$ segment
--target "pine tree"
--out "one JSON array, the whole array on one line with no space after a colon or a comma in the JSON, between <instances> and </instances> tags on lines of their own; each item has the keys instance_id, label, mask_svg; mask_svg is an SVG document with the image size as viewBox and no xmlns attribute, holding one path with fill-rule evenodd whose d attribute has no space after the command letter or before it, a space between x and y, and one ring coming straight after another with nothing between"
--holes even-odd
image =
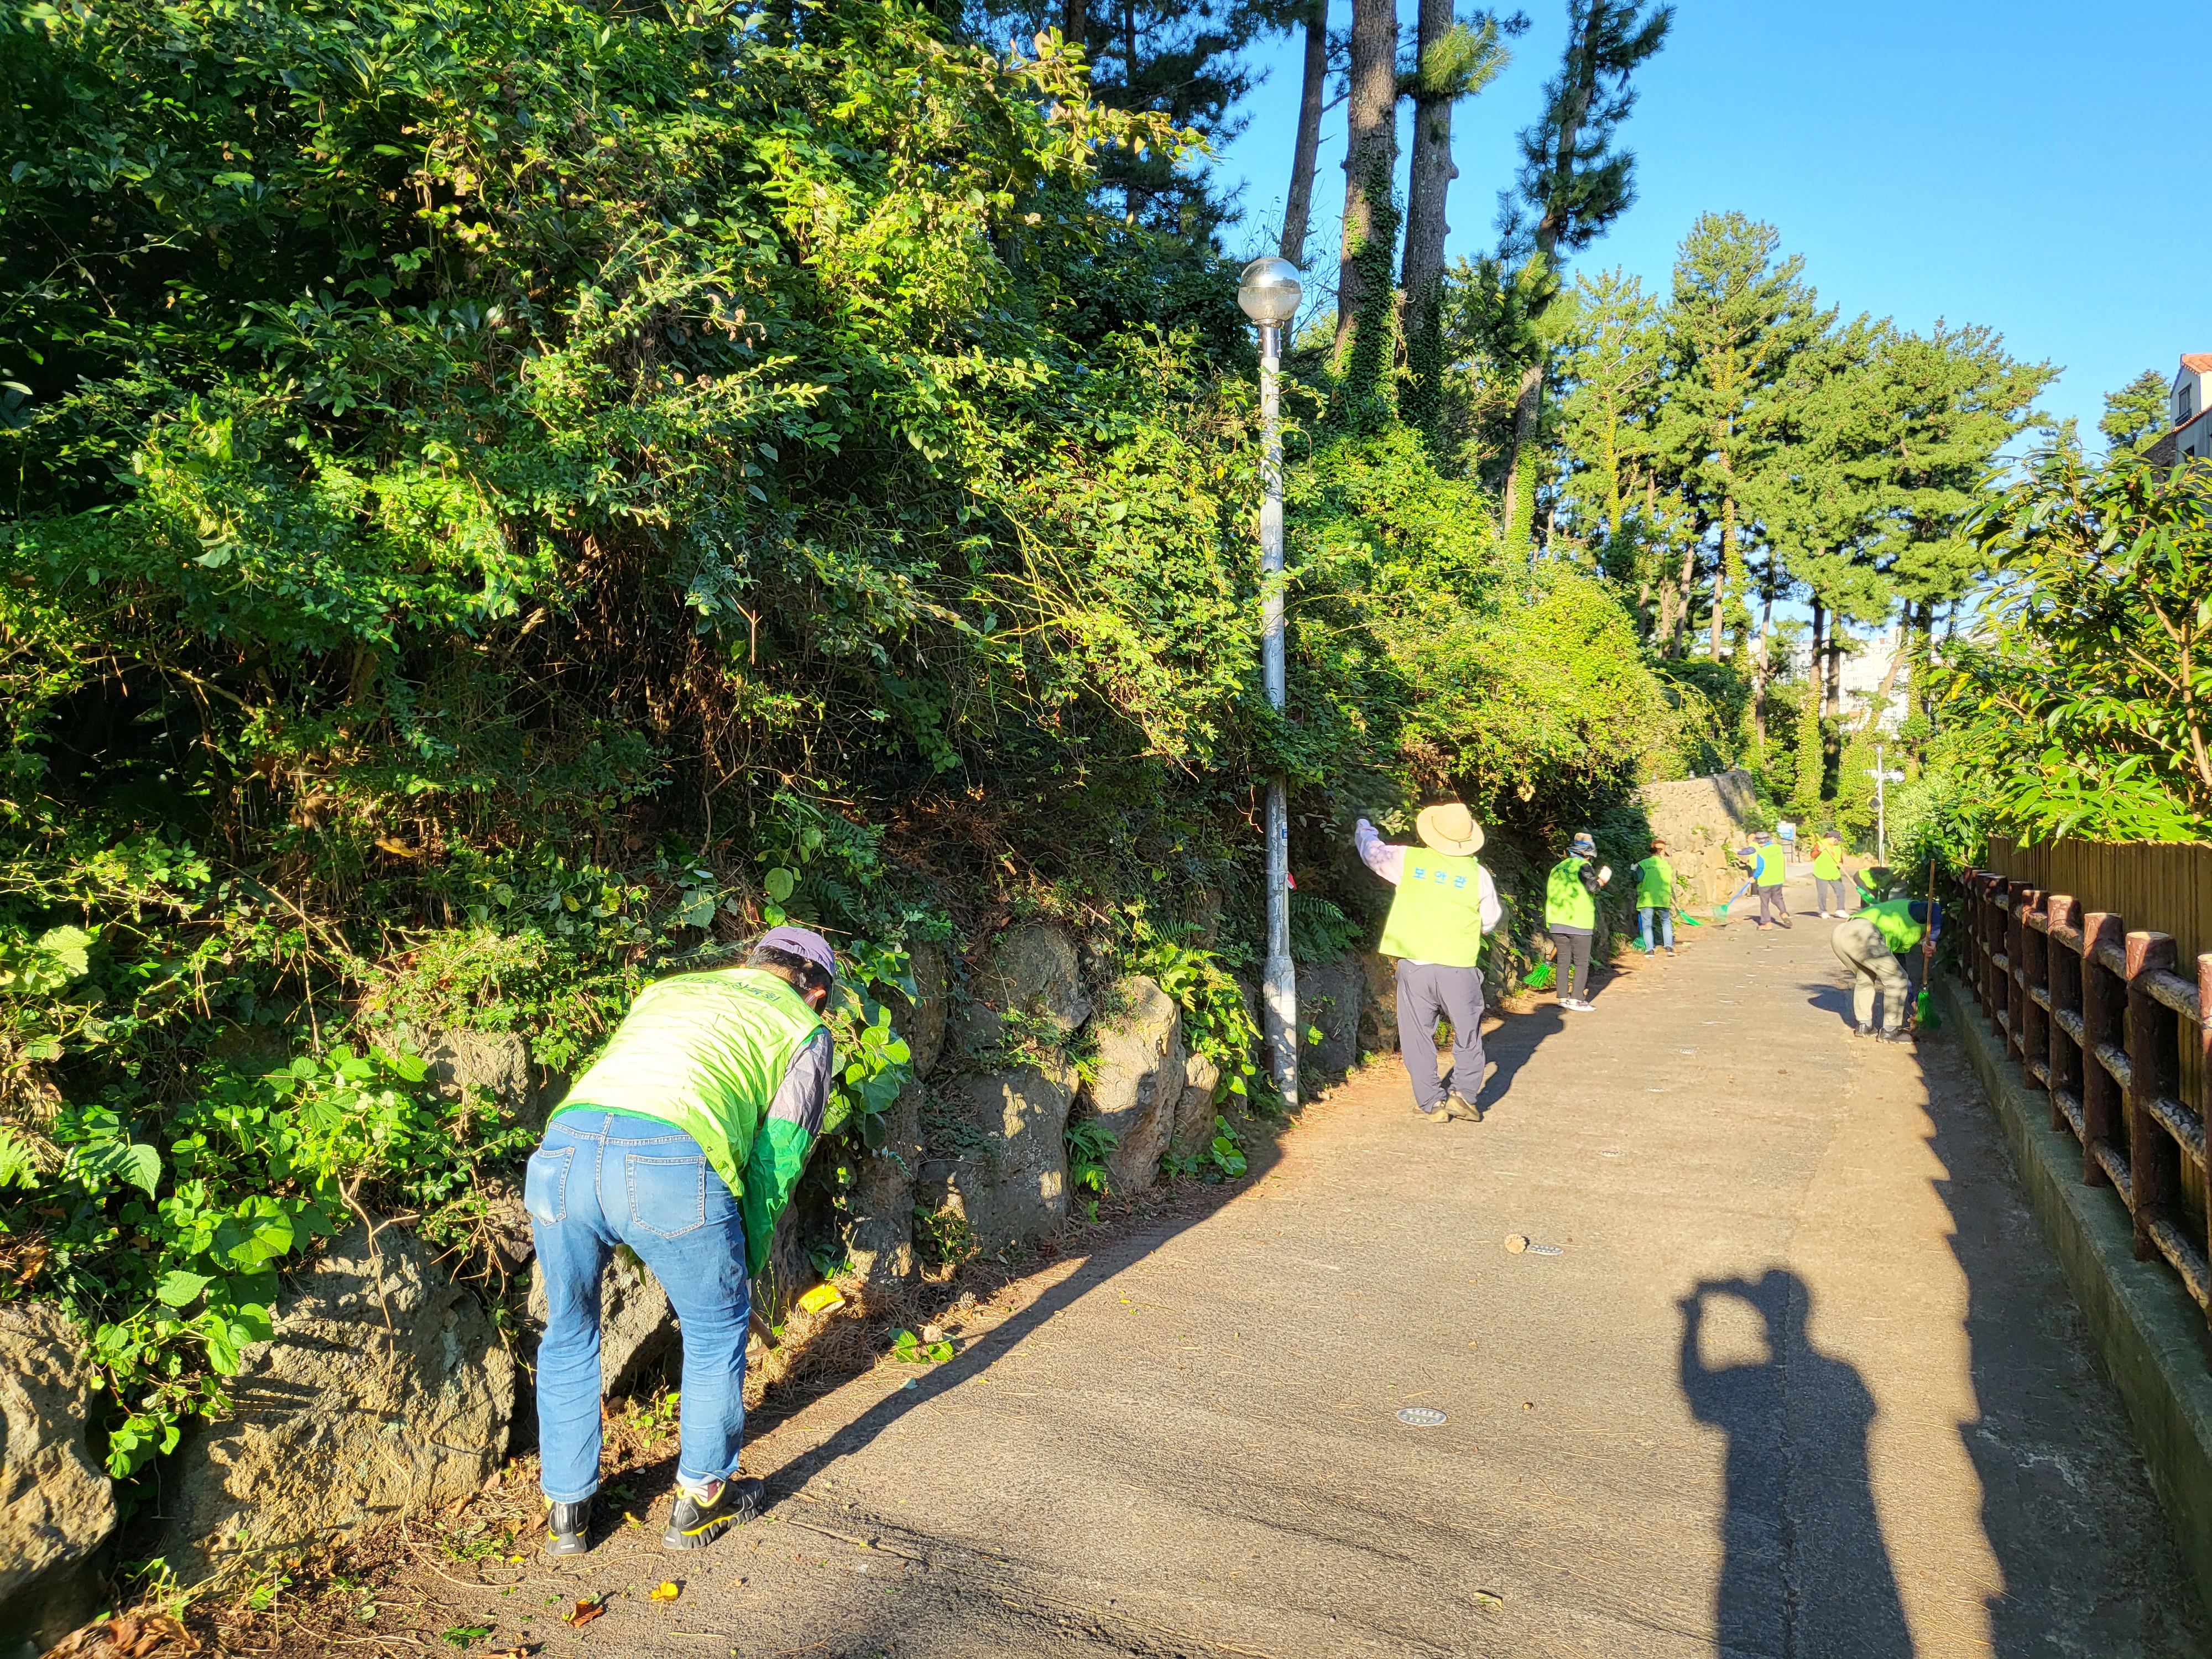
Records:
<instances>
[{"instance_id":1,"label":"pine tree","mask_svg":"<svg viewBox=\"0 0 2212 1659\"><path fill-rule=\"evenodd\" d=\"M1051 27L1082 47L1091 67L1091 87L1097 101L1110 108L1161 113L1218 147L1237 136L1247 124L1240 107L1258 81L1247 51L1263 33L1283 27L1279 0L1018 0L1014 3L986 2L973 16L975 32L1002 47L1010 35L1025 39ZM1204 175L1178 167L1174 157L1157 146L1104 148L1097 155L1098 182L1136 222L1204 242L1223 215Z\"/></svg>"},{"instance_id":2,"label":"pine tree","mask_svg":"<svg viewBox=\"0 0 2212 1659\"><path fill-rule=\"evenodd\" d=\"M1453 0L1419 0L1415 67L1406 81L1414 105L1407 225L1401 284L1409 375L1401 413L1435 448L1440 442L1444 358L1442 298L1449 185L1458 173L1451 157L1451 120L1455 103L1480 91L1510 61L1496 18L1481 17L1474 27L1454 20Z\"/></svg>"},{"instance_id":3,"label":"pine tree","mask_svg":"<svg viewBox=\"0 0 2212 1659\"><path fill-rule=\"evenodd\" d=\"M1941 320L1929 335L1894 334L1887 342L1877 365L1884 440L1867 471L1878 493L1883 529L1882 567L1905 605L1911 690L1923 704L1929 694L1931 638L1936 610L1959 601L1986 572L1987 557L1969 522L1984 499L1982 490L2006 445L2037 420L2032 403L2057 373L2048 362L2022 363L2004 351L2002 337L1984 326L1951 328Z\"/></svg>"},{"instance_id":4,"label":"pine tree","mask_svg":"<svg viewBox=\"0 0 2212 1659\"><path fill-rule=\"evenodd\" d=\"M1522 289L1527 321L1536 325L1559 290L1558 260L1589 246L1633 201L1633 155L1612 148L1618 129L1634 106L1632 72L1661 49L1674 18L1671 4L1644 11L1645 0L1569 0L1569 32L1560 72L1545 88L1545 113L1518 138L1523 161L1516 183L1518 201L1509 196L1502 204L1498 266L1521 268L1510 286ZM1511 446L1507 459L1504 509L1509 546L1526 550L1533 521L1538 418L1547 358L1540 329L1529 327L1522 341Z\"/></svg>"},{"instance_id":5,"label":"pine tree","mask_svg":"<svg viewBox=\"0 0 2212 1659\"><path fill-rule=\"evenodd\" d=\"M1718 659L1724 627L1733 632L1740 659L1750 631L1745 512L1768 482L1764 474L1787 432L1779 392L1798 357L1826 332L1835 313L1819 310L1815 293L1802 279L1802 257L1775 262L1779 233L1739 213L1702 215L1679 249L1671 301L1662 316L1676 371L1662 422L1663 441L1673 474L1720 533L1709 650Z\"/></svg>"},{"instance_id":6,"label":"pine tree","mask_svg":"<svg viewBox=\"0 0 2212 1659\"><path fill-rule=\"evenodd\" d=\"M1573 327L1562 374L1569 387L1562 401L1561 439L1574 467L1565 489L1577 529L1597 538L1607 574L1638 587L1639 615L1648 613L1656 586L1663 578L1652 556L1657 544L1647 524L1631 524L1648 491L1657 411L1666 370L1666 344L1656 301L1644 291L1640 279L1617 270L1579 276L1560 305L1571 307Z\"/></svg>"},{"instance_id":7,"label":"pine tree","mask_svg":"<svg viewBox=\"0 0 2212 1659\"><path fill-rule=\"evenodd\" d=\"M2168 380L2155 369L2147 369L2121 389L2104 394L2105 414L2098 424L2114 453L2136 451L2166 432L2171 425Z\"/></svg>"},{"instance_id":8,"label":"pine tree","mask_svg":"<svg viewBox=\"0 0 2212 1659\"><path fill-rule=\"evenodd\" d=\"M1285 218L1279 246L1279 256L1304 269L1307 239L1330 59L1327 23L1328 0L1306 0L1299 20L1304 42L1299 120L1294 143L1291 178L1285 199Z\"/></svg>"}]
</instances>

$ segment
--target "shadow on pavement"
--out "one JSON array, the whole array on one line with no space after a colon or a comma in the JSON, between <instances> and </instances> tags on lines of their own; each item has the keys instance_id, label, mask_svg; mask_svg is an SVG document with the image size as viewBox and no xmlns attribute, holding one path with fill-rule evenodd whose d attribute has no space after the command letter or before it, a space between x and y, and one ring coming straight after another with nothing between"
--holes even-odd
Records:
<instances>
[{"instance_id":1,"label":"shadow on pavement","mask_svg":"<svg viewBox=\"0 0 2212 1659\"><path fill-rule=\"evenodd\" d=\"M1869 1468L1867 1434L1876 1409L1874 1398L1853 1365L1814 1349L1806 1333L1808 1289L1796 1274L1775 1267L1754 1281L1740 1279L1701 1281L1681 1302L1680 1385L1694 1417L1727 1434L1723 1556L1716 1605L1716 1646L1722 1654L1771 1652L1780 1632L1784 1653L1798 1651L1792 1632L1815 1632L1818 1649L1875 1659L1913 1654L1893 1571L1875 1513ZM1765 1331L1764 1360L1707 1368L1699 1349L1707 1308L1720 1297L1737 1298L1758 1314Z\"/></svg>"},{"instance_id":2,"label":"shadow on pavement","mask_svg":"<svg viewBox=\"0 0 2212 1659\"><path fill-rule=\"evenodd\" d=\"M2209 1650L2203 1608L2184 1570L2166 1517L2149 1488L2133 1431L2107 1378L2091 1358L2096 1345L2047 1242L2030 1215L1987 1100L1948 1025L1917 1042L1914 1060L1928 1091L1929 1149L1942 1168L1933 1184L1953 1222L1948 1243L1966 1284L1966 1329L1975 1416L1959 1424L1959 1436L1981 1484L1981 1528L2002 1574L2002 1592L1987 1597L1992 1651L2002 1659L2063 1650L2145 1659L2197 1659ZM1916 989L1923 981L1917 958L1908 965Z\"/></svg>"},{"instance_id":3,"label":"shadow on pavement","mask_svg":"<svg viewBox=\"0 0 2212 1659\"><path fill-rule=\"evenodd\" d=\"M1850 990L1848 987L1807 982L1799 987L1808 994L1806 1000L1808 1006L1833 1017L1849 1030L1855 1025Z\"/></svg>"},{"instance_id":4,"label":"shadow on pavement","mask_svg":"<svg viewBox=\"0 0 2212 1659\"><path fill-rule=\"evenodd\" d=\"M1195 1201L1184 1200L1158 1224L1103 1239L1070 1273L960 1350L953 1358L888 1396L818 1445L768 1476L769 1506L842 1457L859 1452L909 1413L933 1402L986 1371L1000 1357L1082 1297L1212 1215L1265 1177L1281 1162L1280 1134L1291 1126L1284 1124L1275 1133L1248 1142L1249 1161L1246 1176L1223 1184ZM806 1399L794 1397L754 1413L747 1431L747 1440L805 1407ZM1013 1275L1015 1282L1058 1266L1056 1255Z\"/></svg>"},{"instance_id":5,"label":"shadow on pavement","mask_svg":"<svg viewBox=\"0 0 2212 1659\"><path fill-rule=\"evenodd\" d=\"M1544 1041L1564 1027L1568 1015L1548 996L1537 1008L1523 1013L1503 1015L1498 1028L1485 1034L1486 1059L1497 1066L1480 1103L1486 1115L1507 1101L1516 1077Z\"/></svg>"}]
</instances>

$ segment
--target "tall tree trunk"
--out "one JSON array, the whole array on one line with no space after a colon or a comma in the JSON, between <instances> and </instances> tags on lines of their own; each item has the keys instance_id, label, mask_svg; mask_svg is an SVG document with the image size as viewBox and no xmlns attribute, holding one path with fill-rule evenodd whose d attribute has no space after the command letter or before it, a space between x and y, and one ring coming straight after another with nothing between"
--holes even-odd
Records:
<instances>
[{"instance_id":1,"label":"tall tree trunk","mask_svg":"<svg viewBox=\"0 0 2212 1659\"><path fill-rule=\"evenodd\" d=\"M1401 282L1405 300L1404 321L1410 376L1404 410L1407 421L1437 442L1442 410L1443 338L1438 304L1448 231L1446 214L1449 184L1458 173L1451 155L1450 129L1456 89L1443 83L1433 58L1454 27L1454 0L1419 0L1413 132Z\"/></svg>"},{"instance_id":2,"label":"tall tree trunk","mask_svg":"<svg viewBox=\"0 0 2212 1659\"><path fill-rule=\"evenodd\" d=\"M1299 118L1295 143L1291 173L1279 255L1296 266L1304 266L1326 90L1328 0L1310 0L1304 22L1304 55Z\"/></svg>"},{"instance_id":3,"label":"tall tree trunk","mask_svg":"<svg viewBox=\"0 0 2212 1659\"><path fill-rule=\"evenodd\" d=\"M1397 22L1394 0L1352 0L1346 181L1334 360L1355 396L1371 392L1379 382L1384 343L1375 336L1387 332L1395 227L1391 192L1395 159L1396 49Z\"/></svg>"},{"instance_id":4,"label":"tall tree trunk","mask_svg":"<svg viewBox=\"0 0 2212 1659\"><path fill-rule=\"evenodd\" d=\"M1698 539L1690 538L1684 546L1680 574L1680 608L1676 612L1667 649L1668 657L1680 659L1686 655L1689 619L1692 606Z\"/></svg>"},{"instance_id":5,"label":"tall tree trunk","mask_svg":"<svg viewBox=\"0 0 2212 1659\"><path fill-rule=\"evenodd\" d=\"M1568 210L1566 191L1575 175L1575 153L1582 124L1595 89L1598 66L1590 36L1596 21L1597 7L1583 13L1582 31L1568 50L1565 78L1573 88L1547 167L1551 181L1544 210L1534 231L1535 254L1546 268L1550 267ZM1516 391L1512 446L1507 471L1504 515L1510 545L1515 526L1523 525L1531 508L1524 498L1534 484L1534 467L1522 465L1534 445L1546 363L1540 356L1523 369Z\"/></svg>"},{"instance_id":6,"label":"tall tree trunk","mask_svg":"<svg viewBox=\"0 0 2212 1659\"><path fill-rule=\"evenodd\" d=\"M1807 665L1808 682L1816 689L1820 684L1823 661L1826 611L1816 594L1811 600L1811 638Z\"/></svg>"},{"instance_id":7,"label":"tall tree trunk","mask_svg":"<svg viewBox=\"0 0 2212 1659\"><path fill-rule=\"evenodd\" d=\"M1832 719L1840 719L1840 670L1843 648L1841 614L1838 613L1830 626L1825 669L1825 688L1826 714Z\"/></svg>"},{"instance_id":8,"label":"tall tree trunk","mask_svg":"<svg viewBox=\"0 0 2212 1659\"><path fill-rule=\"evenodd\" d=\"M1723 496L1723 531L1719 559L1716 571L1714 597L1710 623L1710 653L1715 661L1720 660L1727 596L1730 592L1740 592L1744 581L1736 541L1736 502L1732 494Z\"/></svg>"},{"instance_id":9,"label":"tall tree trunk","mask_svg":"<svg viewBox=\"0 0 2212 1659\"><path fill-rule=\"evenodd\" d=\"M1750 706L1753 738L1757 750L1763 756L1766 739L1763 702L1771 678L1771 650L1773 587L1771 558L1769 555L1762 584L1764 604L1755 642L1745 653L1751 659L1752 684Z\"/></svg>"},{"instance_id":10,"label":"tall tree trunk","mask_svg":"<svg viewBox=\"0 0 2212 1659\"><path fill-rule=\"evenodd\" d=\"M1064 0L1062 10L1061 32L1064 40L1071 44L1087 47L1088 9L1087 0Z\"/></svg>"}]
</instances>

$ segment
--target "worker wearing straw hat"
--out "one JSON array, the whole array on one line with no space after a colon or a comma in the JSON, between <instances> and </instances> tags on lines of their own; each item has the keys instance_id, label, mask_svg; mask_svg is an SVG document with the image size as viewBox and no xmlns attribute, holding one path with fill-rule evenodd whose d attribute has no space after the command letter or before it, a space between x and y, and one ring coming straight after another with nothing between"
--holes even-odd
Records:
<instances>
[{"instance_id":1,"label":"worker wearing straw hat","mask_svg":"<svg viewBox=\"0 0 2212 1659\"><path fill-rule=\"evenodd\" d=\"M1395 958L1397 1019L1401 1056L1413 1085L1415 1109L1431 1121L1481 1121L1479 1100L1486 1073L1481 1028L1484 998L1479 959L1483 937L1496 928L1503 912L1491 875L1476 860L1485 835L1464 804L1455 801L1428 806L1417 815L1416 831L1421 846L1384 843L1364 817L1355 824L1354 844L1367 867L1397 887L1381 942L1381 953ZM1453 1032L1453 1080L1448 1091L1440 1078L1433 1030L1439 1017L1449 1018Z\"/></svg>"}]
</instances>

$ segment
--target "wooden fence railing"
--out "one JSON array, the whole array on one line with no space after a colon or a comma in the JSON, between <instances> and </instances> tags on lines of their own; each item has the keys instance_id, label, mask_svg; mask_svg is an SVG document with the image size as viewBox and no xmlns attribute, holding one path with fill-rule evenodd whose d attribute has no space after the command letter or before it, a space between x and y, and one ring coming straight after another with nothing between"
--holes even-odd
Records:
<instances>
[{"instance_id":1,"label":"wooden fence railing","mask_svg":"<svg viewBox=\"0 0 2212 1659\"><path fill-rule=\"evenodd\" d=\"M2178 1273L2199 1305L2212 1314L2212 1271L2206 1227L2191 1220L2184 1200L2185 1187L2203 1193L2207 1168L2207 1077L2212 1077L2212 951L2194 959L2194 982L2177 972L2175 942L2166 933L2129 930L2118 913L2083 912L2075 898L1986 871L1966 877L1961 969L1984 1011L2028 1077L2049 1093L2054 1128L2069 1128L2081 1146L2083 1182L2112 1186L2132 1218L2136 1259L2164 1258ZM2189 1048L2195 1087L2184 1087L2184 1045Z\"/></svg>"}]
</instances>

